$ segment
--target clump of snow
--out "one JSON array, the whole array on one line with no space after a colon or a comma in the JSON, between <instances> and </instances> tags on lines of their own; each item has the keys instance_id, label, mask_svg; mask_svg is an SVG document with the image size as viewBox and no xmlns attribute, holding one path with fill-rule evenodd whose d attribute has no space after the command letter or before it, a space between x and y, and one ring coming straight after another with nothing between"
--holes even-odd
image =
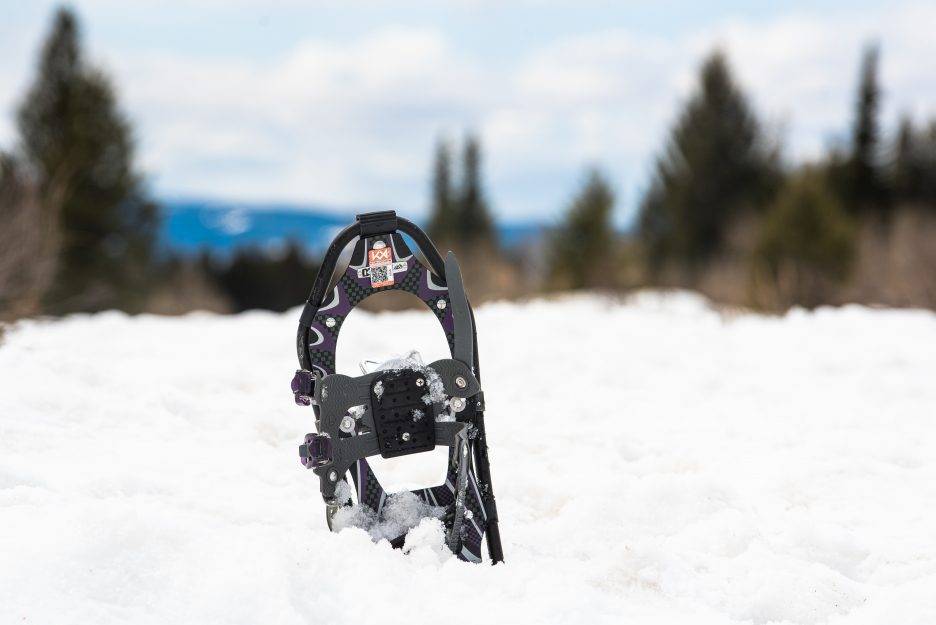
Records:
<instances>
[{"instance_id":1,"label":"clump of snow","mask_svg":"<svg viewBox=\"0 0 936 625\"><path fill-rule=\"evenodd\" d=\"M411 492L407 491L389 495L382 511L377 528L382 537L390 539L400 535L418 524L425 517L440 518L444 515L445 509L441 506L431 506Z\"/></svg>"},{"instance_id":2,"label":"clump of snow","mask_svg":"<svg viewBox=\"0 0 936 625\"><path fill-rule=\"evenodd\" d=\"M333 531L338 532L350 528L358 528L368 532L377 525L378 521L376 512L369 506L365 504L354 504L339 508L334 514L332 518L331 527ZM374 540L378 540L383 537L378 535Z\"/></svg>"},{"instance_id":3,"label":"clump of snow","mask_svg":"<svg viewBox=\"0 0 936 625\"><path fill-rule=\"evenodd\" d=\"M287 384L297 366L290 344L300 312L160 317L106 313L8 326L0 353L0 622L73 624L364 623L379 615L380 625L477 622L506 623L677 623L741 625L858 625L936 622L936 419L936 315L930 312L849 307L792 312L783 316L723 315L692 295L643 293L629 301L588 295L487 305L477 311L488 439L507 563L493 567L425 556L439 541L421 520L410 532L410 556L372 539L365 530L328 531L317 477L298 463L297 445L314 427L313 409L295 406ZM368 331L342 331L339 364L410 346L448 349L435 317L430 311L372 314L356 309Z\"/></svg>"},{"instance_id":4,"label":"clump of snow","mask_svg":"<svg viewBox=\"0 0 936 625\"><path fill-rule=\"evenodd\" d=\"M350 485L346 480L339 480L336 485L334 497L337 503L342 504L349 502L352 498L353 490Z\"/></svg>"},{"instance_id":5,"label":"clump of snow","mask_svg":"<svg viewBox=\"0 0 936 625\"><path fill-rule=\"evenodd\" d=\"M402 551L419 564L428 565L444 563L455 556L446 544L445 529L442 522L437 518L423 518L417 526L410 530L406 536Z\"/></svg>"},{"instance_id":6,"label":"clump of snow","mask_svg":"<svg viewBox=\"0 0 936 625\"><path fill-rule=\"evenodd\" d=\"M363 529L376 541L385 539L390 540L404 534L417 525L425 518L441 518L445 513L444 507L428 505L413 493L407 491L389 495L379 515L371 508L365 504L357 504L339 509L335 514L332 521L333 530L338 531L351 527Z\"/></svg>"},{"instance_id":7,"label":"clump of snow","mask_svg":"<svg viewBox=\"0 0 936 625\"><path fill-rule=\"evenodd\" d=\"M443 403L443 408L436 416L435 421L440 423L443 422L453 422L456 420L454 412L451 408L450 404L450 400L446 399Z\"/></svg>"},{"instance_id":8,"label":"clump of snow","mask_svg":"<svg viewBox=\"0 0 936 625\"><path fill-rule=\"evenodd\" d=\"M404 355L390 359L377 366L378 371L398 371L404 369L412 369L422 373L426 381L427 392L422 398L427 405L445 400L447 396L444 391L444 384L439 374L431 367L425 364L419 351L413 350Z\"/></svg>"}]
</instances>

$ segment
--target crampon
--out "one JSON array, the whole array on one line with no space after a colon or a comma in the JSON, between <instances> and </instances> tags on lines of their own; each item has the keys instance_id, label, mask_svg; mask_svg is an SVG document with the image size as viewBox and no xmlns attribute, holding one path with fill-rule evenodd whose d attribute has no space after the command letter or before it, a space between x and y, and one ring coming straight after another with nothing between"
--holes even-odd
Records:
<instances>
[{"instance_id":1,"label":"crampon","mask_svg":"<svg viewBox=\"0 0 936 625\"><path fill-rule=\"evenodd\" d=\"M337 530L336 522L348 509L362 510L372 519L380 519L394 498L406 497L443 524L446 546L462 560L480 562L483 541L492 564L503 561L484 422L485 404L481 384L475 323L457 260L451 251L444 260L426 234L416 225L390 211L358 215L355 223L341 231L328 248L299 321L297 348L300 367L291 382L296 404L313 407L317 432L307 434L299 449L301 463L318 477L329 529ZM352 309L373 294L397 289L415 295L433 312L445 332L451 357L426 364L411 358L355 378L335 373L337 335ZM449 447L445 482L430 488L390 494L380 484L367 459L374 456L391 458L433 450L437 446ZM356 240L348 267L337 269L343 250ZM403 547L407 528L399 535L386 537L394 547ZM409 248L402 235L407 235L422 255L421 261Z\"/></svg>"}]
</instances>

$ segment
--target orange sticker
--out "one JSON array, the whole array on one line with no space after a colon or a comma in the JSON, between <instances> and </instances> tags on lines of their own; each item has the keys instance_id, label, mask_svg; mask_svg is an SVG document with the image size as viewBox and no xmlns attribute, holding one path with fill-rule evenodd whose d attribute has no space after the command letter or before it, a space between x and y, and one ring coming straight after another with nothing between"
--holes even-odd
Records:
<instances>
[{"instance_id":1,"label":"orange sticker","mask_svg":"<svg viewBox=\"0 0 936 625\"><path fill-rule=\"evenodd\" d=\"M390 246L379 249L372 249L368 251L368 264L370 271L371 287L375 288L387 286L394 284L394 276L392 268L393 254Z\"/></svg>"},{"instance_id":2,"label":"orange sticker","mask_svg":"<svg viewBox=\"0 0 936 625\"><path fill-rule=\"evenodd\" d=\"M382 264L392 263L392 248L388 247L380 249L371 249L368 253L368 263L370 266Z\"/></svg>"}]
</instances>

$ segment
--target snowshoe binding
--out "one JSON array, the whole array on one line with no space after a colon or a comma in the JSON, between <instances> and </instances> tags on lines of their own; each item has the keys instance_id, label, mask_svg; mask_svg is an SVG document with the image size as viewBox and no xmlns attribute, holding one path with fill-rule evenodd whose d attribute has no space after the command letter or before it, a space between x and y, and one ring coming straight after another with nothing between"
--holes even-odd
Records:
<instances>
[{"instance_id":1,"label":"snowshoe binding","mask_svg":"<svg viewBox=\"0 0 936 625\"><path fill-rule=\"evenodd\" d=\"M300 462L318 476L329 528L336 530L335 520L351 508L379 520L395 498L407 498L442 520L447 546L462 560L481 562L481 542L485 538L492 563L503 561L484 425L484 398L481 388L474 317L455 256L450 251L444 260L421 228L389 211L358 215L355 223L342 230L328 248L299 321L297 348L300 367L291 382L296 404L313 407L317 432L308 434L300 448ZM451 357L425 365L414 359L404 359L395 366L353 377L335 373L336 342L343 322L354 307L374 293L399 289L416 295L435 314L446 335ZM385 491L366 460L371 456L390 458L433 450L437 445L449 447L446 480L439 486L391 495ZM335 271L343 250L356 239L349 266L341 272ZM394 547L402 547L408 527L400 535L386 536ZM414 241L425 262L411 252L402 235ZM353 489L346 479L350 473Z\"/></svg>"}]
</instances>

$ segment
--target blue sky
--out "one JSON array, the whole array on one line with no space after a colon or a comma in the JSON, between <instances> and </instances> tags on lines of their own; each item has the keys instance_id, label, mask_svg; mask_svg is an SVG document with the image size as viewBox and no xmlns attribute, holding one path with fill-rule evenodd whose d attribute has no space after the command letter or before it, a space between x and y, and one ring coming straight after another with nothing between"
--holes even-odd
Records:
<instances>
[{"instance_id":1,"label":"blue sky","mask_svg":"<svg viewBox=\"0 0 936 625\"><path fill-rule=\"evenodd\" d=\"M715 46L723 47L772 135L782 140L788 160L814 157L846 134L861 47L873 38L881 42L885 126L890 127L901 111L923 118L936 116L936 50L931 32L936 20L936 6L912 2L656 2L541 1L495 2L487 0L380 2L374 0L250 2L244 0L160 1L91 0L73 3L82 18L91 60L113 75L123 108L136 126L141 164L155 193L164 196L195 196L248 202L283 201L323 205L342 210L388 206L417 217L425 212L431 151L440 136L457 143L468 128L479 133L485 146L488 193L496 213L504 219L555 219L574 192L585 168L596 164L608 174L620 197L616 220L623 224L631 216L678 106L692 91L695 70L703 56ZM55 3L0 1L0 146L10 147L15 139L13 110L33 71L35 56Z\"/></svg>"}]
</instances>

